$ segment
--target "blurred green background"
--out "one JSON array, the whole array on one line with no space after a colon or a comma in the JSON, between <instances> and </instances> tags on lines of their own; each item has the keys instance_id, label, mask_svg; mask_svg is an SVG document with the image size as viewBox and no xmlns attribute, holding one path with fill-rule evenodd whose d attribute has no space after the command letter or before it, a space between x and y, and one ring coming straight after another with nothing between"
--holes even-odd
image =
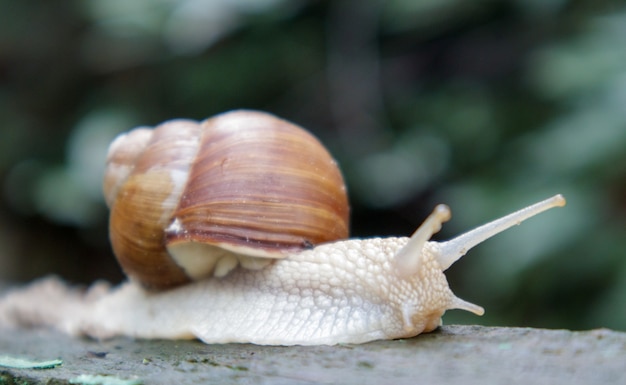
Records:
<instances>
[{"instance_id":1,"label":"blurred green background","mask_svg":"<svg viewBox=\"0 0 626 385\"><path fill-rule=\"evenodd\" d=\"M410 235L437 203L448 203L454 217L435 238L444 239L556 193L566 195L568 207L550 211L477 247L447 272L451 286L458 296L487 308L483 318L457 311L447 313L443 322L581 329L604 327L626 330L626 43L626 2L605 0L397 0L387 1L235 0L146 0L0 1L0 280L20 282L55 273L73 282L88 283L102 277L117 282L123 278L107 243L107 215L100 188L106 146L116 134L138 125L153 125L176 116L199 120L230 109L251 108L268 111L302 125L319 137L339 161L348 183L352 208L352 236Z\"/></svg>"}]
</instances>

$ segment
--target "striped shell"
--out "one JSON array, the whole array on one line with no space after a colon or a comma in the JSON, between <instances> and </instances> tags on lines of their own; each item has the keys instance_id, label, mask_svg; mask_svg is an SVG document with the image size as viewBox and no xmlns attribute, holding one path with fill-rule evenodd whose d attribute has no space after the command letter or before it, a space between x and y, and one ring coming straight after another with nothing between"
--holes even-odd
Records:
<instances>
[{"instance_id":1,"label":"striped shell","mask_svg":"<svg viewBox=\"0 0 626 385\"><path fill-rule=\"evenodd\" d=\"M349 208L344 181L335 161L318 140L304 129L267 113L241 110L221 114L201 122L178 120L164 122L153 129L138 128L119 136L110 145L104 182L104 195L110 210L110 236L113 250L126 274L148 288L164 289L212 275L223 276L239 265L252 269L261 268L277 258L318 244L348 238Z\"/></svg>"}]
</instances>

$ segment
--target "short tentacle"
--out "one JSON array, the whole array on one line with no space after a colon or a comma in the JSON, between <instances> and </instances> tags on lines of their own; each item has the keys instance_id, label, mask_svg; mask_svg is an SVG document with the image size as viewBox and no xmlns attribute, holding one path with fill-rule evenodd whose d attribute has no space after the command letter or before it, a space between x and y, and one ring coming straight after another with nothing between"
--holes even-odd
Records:
<instances>
[{"instance_id":1,"label":"short tentacle","mask_svg":"<svg viewBox=\"0 0 626 385\"><path fill-rule=\"evenodd\" d=\"M449 207L440 203L418 229L413 234L406 245L395 254L394 261L395 267L399 275L405 277L413 276L419 272L421 263L423 259L424 246L433 235L441 229L442 224L451 218L451 213Z\"/></svg>"},{"instance_id":2,"label":"short tentacle","mask_svg":"<svg viewBox=\"0 0 626 385\"><path fill-rule=\"evenodd\" d=\"M483 307L466 301L453 295L450 305L449 309L459 309L471 312L477 315L482 316L485 312Z\"/></svg>"}]
</instances>

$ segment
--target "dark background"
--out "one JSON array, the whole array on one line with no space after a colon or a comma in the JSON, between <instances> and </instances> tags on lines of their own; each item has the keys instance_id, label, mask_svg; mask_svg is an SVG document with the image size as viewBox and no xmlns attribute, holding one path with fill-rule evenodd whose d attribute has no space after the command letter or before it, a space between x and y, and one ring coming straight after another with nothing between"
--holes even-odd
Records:
<instances>
[{"instance_id":1,"label":"dark background","mask_svg":"<svg viewBox=\"0 0 626 385\"><path fill-rule=\"evenodd\" d=\"M550 211L479 246L446 273L458 296L486 307L483 319L457 311L446 314L445 322L580 329L603 327L626 329L626 2L603 0L396 0L392 1L222 0L90 0L57 2L0 0L0 280L20 282L55 273L73 282L88 283L100 278L116 281L123 279L107 242L107 215L100 188L106 146L116 134L139 125L152 125L178 116L199 120L230 109L251 108L268 111L304 126L320 138L339 161L347 180L352 207L352 236L410 235L437 203L449 203L454 215L436 239L444 239L556 193L563 193L569 201L567 208Z\"/></svg>"}]
</instances>

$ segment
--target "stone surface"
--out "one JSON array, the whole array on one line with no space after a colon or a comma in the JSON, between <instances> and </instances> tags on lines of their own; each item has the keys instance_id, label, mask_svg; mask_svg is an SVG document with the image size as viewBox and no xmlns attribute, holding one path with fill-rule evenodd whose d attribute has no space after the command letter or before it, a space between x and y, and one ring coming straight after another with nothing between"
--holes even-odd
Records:
<instances>
[{"instance_id":1,"label":"stone surface","mask_svg":"<svg viewBox=\"0 0 626 385\"><path fill-rule=\"evenodd\" d=\"M63 366L43 370L0 368L0 384L65 384L82 374L114 376L118 378L140 380L146 384L228 384L235 383L268 384L309 384L313 383L372 384L390 383L399 384L433 383L442 384L480 384L491 383L522 384L626 384L626 333L602 329L582 332L520 328L499 328L475 326L445 326L434 332L405 340L381 341L359 345L304 347L273 347L242 344L208 345L195 341L136 340L121 338L104 341L74 338L48 330L0 330L0 355L40 360L62 358Z\"/></svg>"}]
</instances>

